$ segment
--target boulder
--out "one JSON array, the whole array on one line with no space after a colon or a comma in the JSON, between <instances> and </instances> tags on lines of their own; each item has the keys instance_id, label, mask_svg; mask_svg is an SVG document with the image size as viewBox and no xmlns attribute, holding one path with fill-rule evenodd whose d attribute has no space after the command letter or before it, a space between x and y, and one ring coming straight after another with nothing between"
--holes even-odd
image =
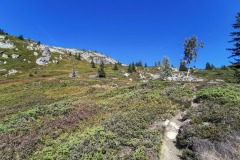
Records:
<instances>
[{"instance_id":1,"label":"boulder","mask_svg":"<svg viewBox=\"0 0 240 160\"><path fill-rule=\"evenodd\" d=\"M35 55L33 56L38 56L38 53L36 52L32 53Z\"/></svg>"},{"instance_id":2,"label":"boulder","mask_svg":"<svg viewBox=\"0 0 240 160\"><path fill-rule=\"evenodd\" d=\"M20 56L16 54L13 54L10 56L14 59L18 58Z\"/></svg>"},{"instance_id":3,"label":"boulder","mask_svg":"<svg viewBox=\"0 0 240 160\"><path fill-rule=\"evenodd\" d=\"M8 75L16 75L14 74L18 73L18 71L14 69L12 69L8 71Z\"/></svg>"},{"instance_id":4,"label":"boulder","mask_svg":"<svg viewBox=\"0 0 240 160\"><path fill-rule=\"evenodd\" d=\"M8 58L8 55L6 54L2 54L2 58Z\"/></svg>"}]
</instances>

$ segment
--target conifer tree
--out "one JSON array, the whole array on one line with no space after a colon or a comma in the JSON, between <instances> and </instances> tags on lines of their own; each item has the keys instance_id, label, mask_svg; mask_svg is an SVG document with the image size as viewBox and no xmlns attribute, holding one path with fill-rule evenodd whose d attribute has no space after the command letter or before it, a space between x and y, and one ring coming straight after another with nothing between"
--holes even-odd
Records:
<instances>
[{"instance_id":1,"label":"conifer tree","mask_svg":"<svg viewBox=\"0 0 240 160\"><path fill-rule=\"evenodd\" d=\"M4 30L2 29L0 29L0 34L3 34L1 35L5 34Z\"/></svg>"},{"instance_id":2,"label":"conifer tree","mask_svg":"<svg viewBox=\"0 0 240 160\"><path fill-rule=\"evenodd\" d=\"M114 70L118 70L118 67L116 62L113 69Z\"/></svg>"},{"instance_id":3,"label":"conifer tree","mask_svg":"<svg viewBox=\"0 0 240 160\"><path fill-rule=\"evenodd\" d=\"M94 61L92 59L91 64L92 68L96 68Z\"/></svg>"},{"instance_id":4,"label":"conifer tree","mask_svg":"<svg viewBox=\"0 0 240 160\"><path fill-rule=\"evenodd\" d=\"M231 41L228 42L235 44L233 48L228 48L227 50L231 51L231 56L229 56L229 58L233 58L235 62L232 62L234 71L235 71L234 77L235 77L237 82L240 83L240 12L238 12L236 18L236 22L232 25L235 30L235 31L230 33L230 37L231 36L233 37Z\"/></svg>"},{"instance_id":5,"label":"conifer tree","mask_svg":"<svg viewBox=\"0 0 240 160\"><path fill-rule=\"evenodd\" d=\"M131 68L132 66L132 72L136 72L136 68L134 64L133 62Z\"/></svg>"},{"instance_id":6,"label":"conifer tree","mask_svg":"<svg viewBox=\"0 0 240 160\"><path fill-rule=\"evenodd\" d=\"M20 35L18 38L18 39L23 40L24 40L23 35Z\"/></svg>"},{"instance_id":7,"label":"conifer tree","mask_svg":"<svg viewBox=\"0 0 240 160\"><path fill-rule=\"evenodd\" d=\"M162 78L165 78L169 76L172 76L172 72L171 63L168 57L164 56L163 59L163 60L160 64L160 74Z\"/></svg>"},{"instance_id":8,"label":"conifer tree","mask_svg":"<svg viewBox=\"0 0 240 160\"><path fill-rule=\"evenodd\" d=\"M205 69L207 70L211 70L212 68L209 62L207 62L206 65Z\"/></svg>"},{"instance_id":9,"label":"conifer tree","mask_svg":"<svg viewBox=\"0 0 240 160\"><path fill-rule=\"evenodd\" d=\"M128 67L128 73L132 73L133 72L132 69L132 63L130 63Z\"/></svg>"},{"instance_id":10,"label":"conifer tree","mask_svg":"<svg viewBox=\"0 0 240 160\"><path fill-rule=\"evenodd\" d=\"M147 63L145 63L144 67L147 67Z\"/></svg>"},{"instance_id":11,"label":"conifer tree","mask_svg":"<svg viewBox=\"0 0 240 160\"><path fill-rule=\"evenodd\" d=\"M233 48L228 48L227 50L231 51L231 55L232 54L229 58L234 58L235 62L233 62L234 66L238 66L236 67L240 68L240 12L238 12L236 17L236 21L235 24L232 25L235 30L235 31L230 33L230 37L231 36L233 37L231 41L228 42L235 44Z\"/></svg>"},{"instance_id":12,"label":"conifer tree","mask_svg":"<svg viewBox=\"0 0 240 160\"><path fill-rule=\"evenodd\" d=\"M100 78L105 78L106 76L106 74L104 70L104 64L105 63L101 62L100 67L98 71L98 74Z\"/></svg>"}]
</instances>

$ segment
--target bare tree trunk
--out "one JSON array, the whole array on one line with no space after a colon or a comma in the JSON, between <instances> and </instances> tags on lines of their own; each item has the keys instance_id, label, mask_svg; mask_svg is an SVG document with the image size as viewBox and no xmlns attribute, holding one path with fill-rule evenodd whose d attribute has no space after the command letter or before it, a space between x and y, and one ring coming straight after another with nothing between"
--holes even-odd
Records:
<instances>
[{"instance_id":1,"label":"bare tree trunk","mask_svg":"<svg viewBox=\"0 0 240 160\"><path fill-rule=\"evenodd\" d=\"M188 79L190 72L190 64L188 64L188 67L187 78Z\"/></svg>"}]
</instances>

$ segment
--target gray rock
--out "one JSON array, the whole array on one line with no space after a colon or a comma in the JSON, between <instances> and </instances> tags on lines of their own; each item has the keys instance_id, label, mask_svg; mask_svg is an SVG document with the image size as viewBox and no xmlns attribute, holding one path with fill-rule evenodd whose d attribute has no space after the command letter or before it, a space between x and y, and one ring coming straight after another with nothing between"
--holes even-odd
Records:
<instances>
[{"instance_id":1,"label":"gray rock","mask_svg":"<svg viewBox=\"0 0 240 160\"><path fill-rule=\"evenodd\" d=\"M18 71L14 69L12 69L8 71L8 75L16 75L14 74L18 73Z\"/></svg>"},{"instance_id":2,"label":"gray rock","mask_svg":"<svg viewBox=\"0 0 240 160\"><path fill-rule=\"evenodd\" d=\"M20 56L16 54L13 54L10 56L14 59L18 58Z\"/></svg>"},{"instance_id":3,"label":"gray rock","mask_svg":"<svg viewBox=\"0 0 240 160\"><path fill-rule=\"evenodd\" d=\"M3 59L4 58L8 58L8 55L6 54L2 54Z\"/></svg>"},{"instance_id":4,"label":"gray rock","mask_svg":"<svg viewBox=\"0 0 240 160\"><path fill-rule=\"evenodd\" d=\"M42 55L42 57L38 58L36 61L37 64L40 65L45 65L49 64L50 59L51 55L50 51L48 47L46 47L43 52Z\"/></svg>"}]
</instances>

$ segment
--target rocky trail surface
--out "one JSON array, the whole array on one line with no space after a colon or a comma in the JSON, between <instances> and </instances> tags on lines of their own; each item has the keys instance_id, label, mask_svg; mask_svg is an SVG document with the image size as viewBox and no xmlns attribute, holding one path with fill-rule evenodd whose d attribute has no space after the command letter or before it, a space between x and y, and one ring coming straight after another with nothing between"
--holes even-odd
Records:
<instances>
[{"instance_id":1,"label":"rocky trail surface","mask_svg":"<svg viewBox=\"0 0 240 160\"><path fill-rule=\"evenodd\" d=\"M179 128L181 127L182 123L180 119L181 117L181 113L179 113L171 119L170 120L166 120L164 124L166 128L165 135L163 141L162 149L160 159L163 160L180 160L181 152L176 146L176 137L178 133Z\"/></svg>"}]
</instances>

